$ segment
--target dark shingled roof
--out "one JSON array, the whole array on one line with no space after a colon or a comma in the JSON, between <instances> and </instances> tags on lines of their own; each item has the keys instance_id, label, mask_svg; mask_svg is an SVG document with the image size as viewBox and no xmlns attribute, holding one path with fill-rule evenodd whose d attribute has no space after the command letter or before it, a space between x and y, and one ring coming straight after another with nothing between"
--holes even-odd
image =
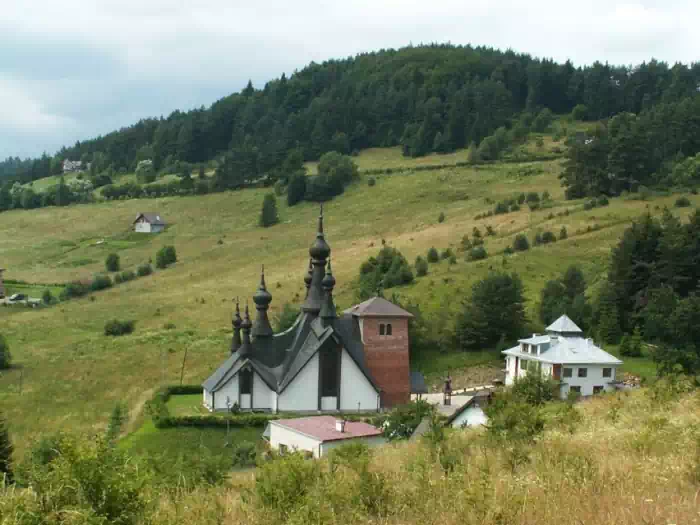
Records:
<instances>
[{"instance_id":1,"label":"dark shingled roof","mask_svg":"<svg viewBox=\"0 0 700 525\"><path fill-rule=\"evenodd\" d=\"M385 299L381 297L374 297L348 309L343 313L349 313L358 317L399 317L410 318L415 317L411 313L405 310Z\"/></svg>"},{"instance_id":2,"label":"dark shingled roof","mask_svg":"<svg viewBox=\"0 0 700 525\"><path fill-rule=\"evenodd\" d=\"M139 213L134 221L134 223L138 221L142 216L148 223L155 225L161 225L165 226L165 222L163 218L159 213L151 212L143 212Z\"/></svg>"}]
</instances>

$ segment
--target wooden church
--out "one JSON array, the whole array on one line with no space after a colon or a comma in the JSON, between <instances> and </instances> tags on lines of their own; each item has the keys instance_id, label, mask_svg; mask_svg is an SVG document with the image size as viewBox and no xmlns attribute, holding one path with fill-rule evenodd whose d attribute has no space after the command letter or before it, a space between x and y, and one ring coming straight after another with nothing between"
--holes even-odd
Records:
<instances>
[{"instance_id":1,"label":"wooden church","mask_svg":"<svg viewBox=\"0 0 700 525\"><path fill-rule=\"evenodd\" d=\"M233 336L230 355L204 383L204 404L210 411L226 411L235 406L242 410L282 412L330 412L378 410L409 402L411 390L410 381L408 322L413 315L381 297L372 298L341 313L337 312L332 293L336 282L332 274L330 259L331 250L325 239L321 211L316 238L309 250L311 261L305 280L307 290L305 299L294 325L283 333L274 334L268 316L268 310L272 297L266 286L263 271L258 289L253 297L256 311L255 320L251 321L247 304L242 319L237 303L233 321Z\"/></svg>"}]
</instances>

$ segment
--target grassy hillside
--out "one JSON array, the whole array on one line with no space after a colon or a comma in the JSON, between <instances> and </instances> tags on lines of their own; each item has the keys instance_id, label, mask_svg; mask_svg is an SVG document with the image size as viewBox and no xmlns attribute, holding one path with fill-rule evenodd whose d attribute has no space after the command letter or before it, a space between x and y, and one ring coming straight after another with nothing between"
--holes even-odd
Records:
<instances>
[{"instance_id":1,"label":"grassy hillside","mask_svg":"<svg viewBox=\"0 0 700 525\"><path fill-rule=\"evenodd\" d=\"M316 226L317 206L306 202L290 209L279 199L281 223L266 230L257 226L264 188L204 196L133 200L3 213L0 222L0 266L7 268L6 278L38 283L54 283L87 278L104 269L104 257L113 250L120 254L123 269L148 261L162 245L175 244L180 261L173 267L86 298L35 311L0 308L2 330L11 345L16 367L0 375L0 405L7 413L21 451L26 445L25 438L42 431L68 428L83 431L103 426L113 405L121 399L137 412L157 384L178 382L186 349L185 383L202 381L226 355L233 297L249 298L257 287L261 263L265 264L268 286L273 296L272 318L286 302L298 302L303 295L303 277ZM530 316L535 319L536 300L543 284L573 262L581 265L594 290L603 275L609 250L632 220L647 209L657 214L664 205L672 206L675 196L657 197L650 201L613 199L608 207L583 211L582 202L565 200L557 177L563 165L561 159L525 163L509 162L473 167L456 167L376 176L377 185L369 187L365 176L325 207L327 237L332 249L339 307L349 307L354 301L354 284L360 263L387 243L400 249L411 262L430 247L458 249L462 236L490 224L498 235L485 238L490 258L479 262L466 262L460 253L456 266L443 261L430 267L429 275L396 292L419 301L426 313L451 319L475 281L494 268L518 272L525 282ZM551 193L552 207L532 212L524 205L521 211L477 220L473 218L493 208L494 202L526 192ZM499 254L522 231L532 239L536 231L550 229L558 234L562 225L568 228L569 239L505 258ZM403 159L397 150L369 150L356 159L364 169L387 167L399 162L406 166L424 164L427 159ZM170 224L165 233L153 236L131 234L129 225L139 211L159 211ZM107 338L102 333L105 322L113 318L137 320L135 334L120 338ZM445 158L429 156L436 165L451 162L463 152ZM472 359L459 357L451 362L465 363ZM700 204L700 197L690 196L694 206ZM437 221L441 211L447 218L442 224Z\"/></svg>"}]
</instances>

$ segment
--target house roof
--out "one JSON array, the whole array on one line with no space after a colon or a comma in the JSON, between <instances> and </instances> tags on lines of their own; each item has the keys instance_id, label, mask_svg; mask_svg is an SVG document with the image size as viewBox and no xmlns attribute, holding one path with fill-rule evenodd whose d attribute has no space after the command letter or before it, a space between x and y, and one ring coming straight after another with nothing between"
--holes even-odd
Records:
<instances>
[{"instance_id":1,"label":"house roof","mask_svg":"<svg viewBox=\"0 0 700 525\"><path fill-rule=\"evenodd\" d=\"M405 310L385 299L381 297L374 297L350 308L344 311L356 317L397 317L410 318L415 317L411 313Z\"/></svg>"},{"instance_id":2,"label":"house roof","mask_svg":"<svg viewBox=\"0 0 700 525\"><path fill-rule=\"evenodd\" d=\"M314 416L305 418L289 419L283 419L270 421L270 425L276 425L312 438L322 442L334 441L364 437L380 436L382 431L368 423L348 421L345 422L345 432L340 432L336 430L336 417L332 416Z\"/></svg>"},{"instance_id":3,"label":"house roof","mask_svg":"<svg viewBox=\"0 0 700 525\"><path fill-rule=\"evenodd\" d=\"M564 333L583 333L583 331L565 314L560 317L553 323L546 328L547 332Z\"/></svg>"},{"instance_id":4,"label":"house roof","mask_svg":"<svg viewBox=\"0 0 700 525\"><path fill-rule=\"evenodd\" d=\"M165 225L165 222L163 218L159 213L155 212L140 212L134 221L134 223L138 221L142 216L148 223L155 225Z\"/></svg>"},{"instance_id":5,"label":"house roof","mask_svg":"<svg viewBox=\"0 0 700 525\"><path fill-rule=\"evenodd\" d=\"M504 354L546 363L559 364L600 364L621 365L622 361L598 347L590 340L579 336L569 337L560 336L554 337L548 336L550 341L550 347L543 351L539 355L522 352L520 346L513 347L502 352Z\"/></svg>"},{"instance_id":6,"label":"house roof","mask_svg":"<svg viewBox=\"0 0 700 525\"><path fill-rule=\"evenodd\" d=\"M537 335L533 334L533 336L529 338L523 339L519 339L518 341L523 343L532 344L538 345L543 343L550 342L550 335Z\"/></svg>"}]
</instances>

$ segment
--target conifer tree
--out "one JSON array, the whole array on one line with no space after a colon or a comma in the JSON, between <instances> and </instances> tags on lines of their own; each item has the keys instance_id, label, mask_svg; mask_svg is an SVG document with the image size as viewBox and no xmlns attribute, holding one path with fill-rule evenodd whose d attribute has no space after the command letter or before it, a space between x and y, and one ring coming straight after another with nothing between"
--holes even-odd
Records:
<instances>
[{"instance_id":1,"label":"conifer tree","mask_svg":"<svg viewBox=\"0 0 700 525\"><path fill-rule=\"evenodd\" d=\"M616 295L615 290L610 287L606 287L602 291L598 301L597 309L598 329L598 334L603 343L616 343L619 339L621 334Z\"/></svg>"},{"instance_id":2,"label":"conifer tree","mask_svg":"<svg viewBox=\"0 0 700 525\"><path fill-rule=\"evenodd\" d=\"M12 445L4 414L0 413L0 476L4 476L5 484L13 483L14 477L12 466L13 445Z\"/></svg>"},{"instance_id":3,"label":"conifer tree","mask_svg":"<svg viewBox=\"0 0 700 525\"><path fill-rule=\"evenodd\" d=\"M268 193L264 198L259 223L259 225L263 227L269 227L279 222L279 218L277 210L276 198L273 193Z\"/></svg>"}]
</instances>

